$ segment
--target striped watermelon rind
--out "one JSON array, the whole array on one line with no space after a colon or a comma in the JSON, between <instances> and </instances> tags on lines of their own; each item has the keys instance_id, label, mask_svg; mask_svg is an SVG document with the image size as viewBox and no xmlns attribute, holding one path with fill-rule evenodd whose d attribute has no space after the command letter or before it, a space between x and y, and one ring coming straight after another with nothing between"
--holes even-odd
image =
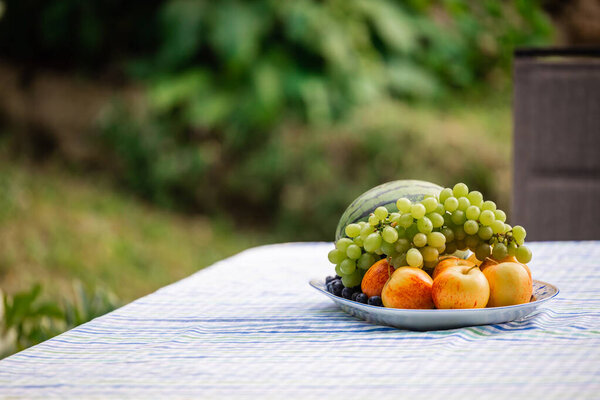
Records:
<instances>
[{"instance_id":1,"label":"striped watermelon rind","mask_svg":"<svg viewBox=\"0 0 600 400\"><path fill-rule=\"evenodd\" d=\"M405 197L414 202L422 200L425 195L434 195L438 196L443 187L430 182L418 180L398 180L385 183L375 187L362 194L358 197L350 204L341 217L336 228L335 241L345 236L345 228L348 224L367 220L369 215L378 207L383 206L387 208L389 212L397 212L396 202L400 197Z\"/></svg>"}]
</instances>

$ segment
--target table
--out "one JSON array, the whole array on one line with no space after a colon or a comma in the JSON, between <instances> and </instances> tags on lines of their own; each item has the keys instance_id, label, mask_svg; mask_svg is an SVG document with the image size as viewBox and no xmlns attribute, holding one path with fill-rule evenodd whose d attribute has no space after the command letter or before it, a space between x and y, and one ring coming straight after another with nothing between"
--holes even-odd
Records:
<instances>
[{"instance_id":1,"label":"table","mask_svg":"<svg viewBox=\"0 0 600 400\"><path fill-rule=\"evenodd\" d=\"M600 241L531 243L535 258L530 265L535 278L557 285L562 292L533 315L517 322L444 331L413 332L369 324L343 313L327 298L310 287L307 282L312 277L323 277L333 271L325 256L331 243L295 243L264 246L245 251L57 337L0 361L0 397L117 398L131 397L208 398L367 398L372 399L433 398L456 399L475 398L598 398L600 394Z\"/></svg>"}]
</instances>

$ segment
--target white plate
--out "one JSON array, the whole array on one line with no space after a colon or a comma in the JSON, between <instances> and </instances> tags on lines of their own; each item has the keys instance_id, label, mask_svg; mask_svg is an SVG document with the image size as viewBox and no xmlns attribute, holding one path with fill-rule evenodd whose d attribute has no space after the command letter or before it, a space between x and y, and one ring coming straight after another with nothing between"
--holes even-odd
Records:
<instances>
[{"instance_id":1,"label":"white plate","mask_svg":"<svg viewBox=\"0 0 600 400\"><path fill-rule=\"evenodd\" d=\"M509 306L478 309L443 310L435 309L430 310L398 309L372 306L345 299L334 295L327 291L323 280L313 279L308 284L332 299L342 310L351 315L369 322L383 325L387 325L403 329L425 331L457 328L469 326L496 324L508 322L520 319L530 314L545 302L555 297L559 292L558 288L550 284L533 279L533 294L531 303Z\"/></svg>"}]
</instances>

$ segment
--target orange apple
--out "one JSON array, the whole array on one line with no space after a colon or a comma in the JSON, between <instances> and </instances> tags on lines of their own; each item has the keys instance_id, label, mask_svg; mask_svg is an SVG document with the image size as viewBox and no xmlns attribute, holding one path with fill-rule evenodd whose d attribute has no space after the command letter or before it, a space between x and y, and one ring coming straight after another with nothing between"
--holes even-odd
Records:
<instances>
[{"instance_id":1,"label":"orange apple","mask_svg":"<svg viewBox=\"0 0 600 400\"><path fill-rule=\"evenodd\" d=\"M479 268L475 265L471 266L465 265L457 265L448 267L438 274L433 281L432 290L432 296L435 306L440 309L454 309L477 308L483 308L487 305L490 294L490 289L489 284L486 278Z\"/></svg>"},{"instance_id":2,"label":"orange apple","mask_svg":"<svg viewBox=\"0 0 600 400\"><path fill-rule=\"evenodd\" d=\"M361 291L369 297L376 296L380 296L383 288L385 284L391 276L395 269L388 263L387 259L382 259L371 266L363 277L361 284Z\"/></svg>"},{"instance_id":3,"label":"orange apple","mask_svg":"<svg viewBox=\"0 0 600 400\"><path fill-rule=\"evenodd\" d=\"M483 272L488 281L490 288L490 295L487 307L496 307L513 305L526 303L530 301L532 293L532 280L527 271L522 264L513 262L503 262L486 267Z\"/></svg>"},{"instance_id":4,"label":"orange apple","mask_svg":"<svg viewBox=\"0 0 600 400\"><path fill-rule=\"evenodd\" d=\"M476 264L471 261L452 256L443 259L439 261L434 270L432 276L434 280L441 272L450 267L461 266L473 266Z\"/></svg>"},{"instance_id":5,"label":"orange apple","mask_svg":"<svg viewBox=\"0 0 600 400\"><path fill-rule=\"evenodd\" d=\"M385 307L409 309L430 309L434 308L431 291L433 280L426 272L419 268L411 267L410 266L397 268L389 280L385 284L381 294L382 302Z\"/></svg>"},{"instance_id":6,"label":"orange apple","mask_svg":"<svg viewBox=\"0 0 600 400\"><path fill-rule=\"evenodd\" d=\"M519 263L515 257L513 256L508 256L498 262L494 260L491 258L486 258L486 259L482 264L481 262L480 268L482 271L486 268L492 265L505 262L513 262L521 265L527 272L531 280L532 276L531 271L527 265L522 263Z\"/></svg>"}]
</instances>

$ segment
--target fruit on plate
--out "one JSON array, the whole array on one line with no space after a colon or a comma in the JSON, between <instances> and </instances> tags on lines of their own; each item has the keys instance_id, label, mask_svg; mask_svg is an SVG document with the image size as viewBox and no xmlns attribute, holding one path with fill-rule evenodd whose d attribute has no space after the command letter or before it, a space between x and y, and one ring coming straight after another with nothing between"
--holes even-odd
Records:
<instances>
[{"instance_id":1,"label":"fruit on plate","mask_svg":"<svg viewBox=\"0 0 600 400\"><path fill-rule=\"evenodd\" d=\"M432 296L432 288L433 280L426 272L419 268L411 267L399 267L392 275L383 288L381 296L382 302L385 307L408 309L430 309L434 308Z\"/></svg>"},{"instance_id":2,"label":"fruit on plate","mask_svg":"<svg viewBox=\"0 0 600 400\"><path fill-rule=\"evenodd\" d=\"M365 293L368 297L377 296L381 296L381 293L385 284L391 276L395 269L389 263L386 259L382 259L371 266L363 277L361 285L362 292Z\"/></svg>"},{"instance_id":3,"label":"fruit on plate","mask_svg":"<svg viewBox=\"0 0 600 400\"><path fill-rule=\"evenodd\" d=\"M532 293L532 280L527 271L522 264L513 262L503 262L486 267L483 271L483 273L489 283L490 291L489 301L487 307L497 307L514 305L526 303L530 301Z\"/></svg>"},{"instance_id":4,"label":"fruit on plate","mask_svg":"<svg viewBox=\"0 0 600 400\"><path fill-rule=\"evenodd\" d=\"M328 253L328 259L333 264L343 286L352 288L360 286L368 298L383 294L381 288L385 283L385 269L379 270L385 263L394 268L408 267L419 268L434 278L452 266L479 266L482 272L504 262L518 263L531 280L531 273L526 265L532 258L531 252L525 245L526 230L522 227L508 225L506 214L491 201L485 200L480 192L471 190L463 183L458 183L452 187L442 188L432 183L421 181L394 181L374 188L360 196L346 209L339 222L336 232L335 248ZM469 251L473 253L468 260L464 260ZM375 264L379 267L370 271Z\"/></svg>"},{"instance_id":5,"label":"fruit on plate","mask_svg":"<svg viewBox=\"0 0 600 400\"><path fill-rule=\"evenodd\" d=\"M464 263L460 264L450 265L440 271L433 281L432 290L432 298L437 309L452 309L483 308L487 305L490 294L490 288L486 278L477 265L467 261L468 265Z\"/></svg>"},{"instance_id":6,"label":"fruit on plate","mask_svg":"<svg viewBox=\"0 0 600 400\"><path fill-rule=\"evenodd\" d=\"M420 201L427 195L438 195L442 189L440 186L430 182L418 180L398 180L385 183L375 187L362 194L353 201L344 212L339 220L335 235L336 241L344 236L344 230L347 225L361 221L367 221L371 213L378 207L384 206L390 212L396 211L396 203L399 198L406 198L412 201Z\"/></svg>"},{"instance_id":7,"label":"fruit on plate","mask_svg":"<svg viewBox=\"0 0 600 400\"><path fill-rule=\"evenodd\" d=\"M435 280L437 276L448 268L453 267L465 266L470 267L476 266L476 264L470 260L458 258L459 257L450 256L440 260L437 264L433 272L432 277Z\"/></svg>"}]
</instances>

